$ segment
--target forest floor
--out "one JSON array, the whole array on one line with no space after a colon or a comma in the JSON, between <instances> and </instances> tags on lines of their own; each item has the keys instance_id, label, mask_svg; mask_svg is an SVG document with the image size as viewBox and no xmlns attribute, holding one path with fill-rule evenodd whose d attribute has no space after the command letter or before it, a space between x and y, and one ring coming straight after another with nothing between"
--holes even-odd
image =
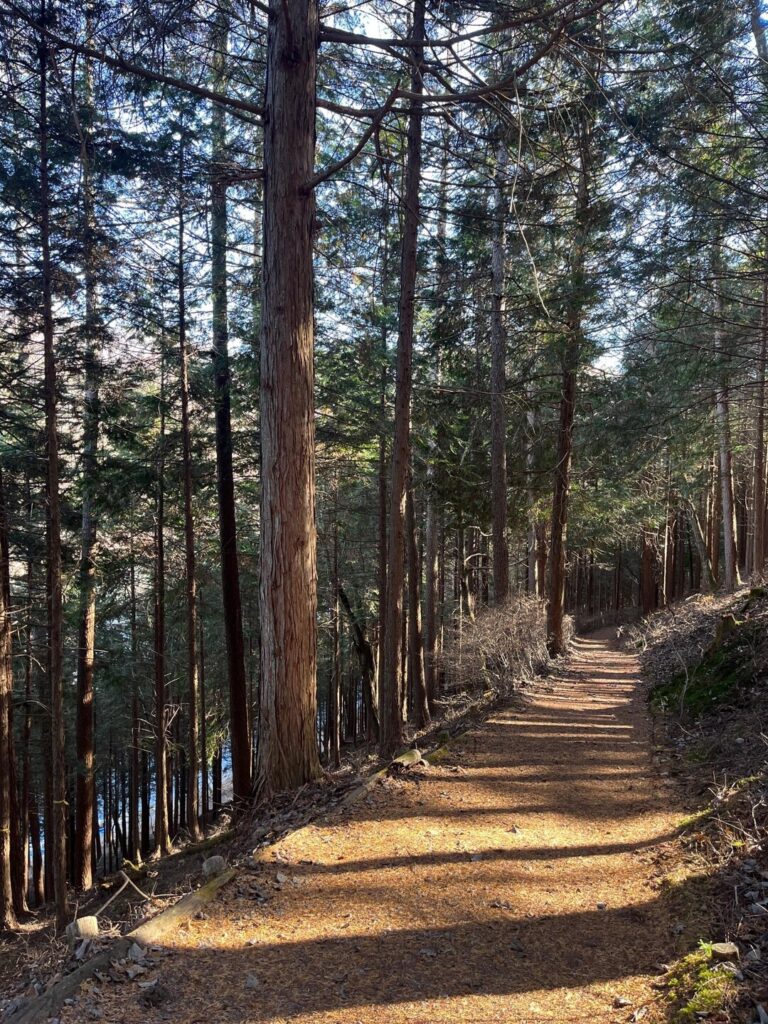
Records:
<instances>
[{"instance_id":1,"label":"forest floor","mask_svg":"<svg viewBox=\"0 0 768 1024\"><path fill-rule=\"evenodd\" d=\"M75 1005L63 1008L61 1024L97 1019L124 1024L258 1022L317 1024L568 1021L636 1021L660 1016L662 962L692 945L699 894L676 838L681 815L673 784L660 769L636 656L618 647L613 629L577 641L569 662L534 687L523 705L498 712L454 741L445 758L382 779L358 800L335 809L257 854L207 910L188 922L152 956L153 965L133 982L103 979L84 987Z\"/></svg>"}]
</instances>

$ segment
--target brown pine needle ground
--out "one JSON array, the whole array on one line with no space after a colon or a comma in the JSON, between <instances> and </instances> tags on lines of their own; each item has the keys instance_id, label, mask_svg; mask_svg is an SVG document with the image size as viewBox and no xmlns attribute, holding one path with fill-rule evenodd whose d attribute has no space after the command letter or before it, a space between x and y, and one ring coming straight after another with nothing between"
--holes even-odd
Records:
<instances>
[{"instance_id":1,"label":"brown pine needle ground","mask_svg":"<svg viewBox=\"0 0 768 1024\"><path fill-rule=\"evenodd\" d=\"M202 918L183 926L157 967L142 978L144 985L159 974L159 1004L147 1006L136 982L104 983L62 1013L62 1021L80 1024L94 1008L106 1020L126 1024L256 1022L311 1024L568 1021L625 1021L642 1018L659 994L650 985L676 944L666 899L658 893L658 861L682 814L654 774L647 712L635 657L619 650L607 632L579 641L567 670L541 684L527 707L502 712L460 739L445 762L380 784L366 798L290 836L264 855L263 862L239 877Z\"/></svg>"}]
</instances>

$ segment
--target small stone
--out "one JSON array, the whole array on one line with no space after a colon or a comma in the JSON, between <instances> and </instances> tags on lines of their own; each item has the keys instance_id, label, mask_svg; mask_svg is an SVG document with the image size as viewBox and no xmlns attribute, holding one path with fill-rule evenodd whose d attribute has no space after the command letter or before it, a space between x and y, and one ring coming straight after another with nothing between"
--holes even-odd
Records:
<instances>
[{"instance_id":1,"label":"small stone","mask_svg":"<svg viewBox=\"0 0 768 1024\"><path fill-rule=\"evenodd\" d=\"M226 869L226 863L223 857L219 855L214 855L203 861L202 870L203 875L206 880L213 878L223 873Z\"/></svg>"},{"instance_id":2,"label":"small stone","mask_svg":"<svg viewBox=\"0 0 768 1024\"><path fill-rule=\"evenodd\" d=\"M602 901L598 901L596 905L597 909L600 910L604 910L608 907L606 903Z\"/></svg>"},{"instance_id":3,"label":"small stone","mask_svg":"<svg viewBox=\"0 0 768 1024\"><path fill-rule=\"evenodd\" d=\"M252 973L247 973L245 981L245 988L248 990L254 990L260 988L260 980L256 975Z\"/></svg>"},{"instance_id":4,"label":"small stone","mask_svg":"<svg viewBox=\"0 0 768 1024\"><path fill-rule=\"evenodd\" d=\"M146 983L139 983L142 990L139 1000L147 1007L156 1007L161 1005L169 999L171 995L170 991L157 980Z\"/></svg>"},{"instance_id":5,"label":"small stone","mask_svg":"<svg viewBox=\"0 0 768 1024\"><path fill-rule=\"evenodd\" d=\"M135 962L139 962L146 958L146 951L137 943L133 943L128 952L128 957Z\"/></svg>"},{"instance_id":6,"label":"small stone","mask_svg":"<svg viewBox=\"0 0 768 1024\"><path fill-rule=\"evenodd\" d=\"M714 943L711 948L711 954L714 959L724 961L738 959L740 954L738 947L734 942L726 942Z\"/></svg>"},{"instance_id":7,"label":"small stone","mask_svg":"<svg viewBox=\"0 0 768 1024\"><path fill-rule=\"evenodd\" d=\"M67 925L66 930L67 939L71 948L74 948L78 940L97 938L99 935L99 925L96 916L85 916L74 921Z\"/></svg>"},{"instance_id":8,"label":"small stone","mask_svg":"<svg viewBox=\"0 0 768 1024\"><path fill-rule=\"evenodd\" d=\"M630 1006L632 1005L632 1001L626 997L620 996L616 996L613 1001L613 1007L617 1009Z\"/></svg>"}]
</instances>

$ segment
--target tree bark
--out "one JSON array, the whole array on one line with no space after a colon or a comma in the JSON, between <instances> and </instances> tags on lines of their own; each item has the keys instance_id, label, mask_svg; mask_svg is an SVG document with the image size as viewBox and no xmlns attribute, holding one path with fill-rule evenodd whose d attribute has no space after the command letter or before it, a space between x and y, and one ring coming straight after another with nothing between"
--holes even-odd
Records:
<instances>
[{"instance_id":1,"label":"tree bark","mask_svg":"<svg viewBox=\"0 0 768 1024\"><path fill-rule=\"evenodd\" d=\"M250 771L251 765L247 692L245 670L235 504L231 417L231 388L228 344L227 245L227 202L225 178L225 164L227 153L226 120L224 108L215 104L213 109L212 142L213 179L211 201L212 352L215 392L216 451L222 590L230 705L230 729L234 799L236 804L249 798L251 785ZM213 32L213 61L215 88L220 92L226 87L228 34L230 3L226 0L218 6Z\"/></svg>"},{"instance_id":2,"label":"tree bark","mask_svg":"<svg viewBox=\"0 0 768 1024\"><path fill-rule=\"evenodd\" d=\"M79 574L80 616L77 668L76 739L77 769L75 803L76 820L75 835L75 889L83 891L92 887L92 852L94 817L94 670L96 627L96 602L95 549L97 537L97 524L95 508L99 426L99 369L98 338L99 334L94 239L96 230L91 157L92 136L91 129L93 106L92 72L89 60L85 62L85 103L89 113L85 129L80 128L80 159L82 174L84 227L83 269L85 292L85 334L83 422L81 545ZM90 9L86 22L90 27Z\"/></svg>"},{"instance_id":3,"label":"tree bark","mask_svg":"<svg viewBox=\"0 0 768 1024\"><path fill-rule=\"evenodd\" d=\"M499 140L497 147L494 188L494 217L491 259L492 284L491 327L490 335L491 341L491 491L494 601L496 605L503 605L509 596L509 555L507 537L507 470L506 447L506 369L507 347L504 321L505 301L506 209L505 189L508 152L503 140Z\"/></svg>"},{"instance_id":4,"label":"tree bark","mask_svg":"<svg viewBox=\"0 0 768 1024\"><path fill-rule=\"evenodd\" d=\"M184 510L187 680L188 724L187 761L188 776L186 817L190 835L193 840L198 840L200 833L197 792L199 725L199 690L197 648L197 600L195 534L193 512L192 453L190 419L189 356L186 333L186 300L184 255L185 251L184 186L184 144L182 139L179 152L178 258L177 263L178 291L178 325L180 360L181 429Z\"/></svg>"},{"instance_id":5,"label":"tree bark","mask_svg":"<svg viewBox=\"0 0 768 1024\"><path fill-rule=\"evenodd\" d=\"M403 726L401 710L402 690L401 659L405 546L404 528L407 474L410 462L410 431L417 252L420 205L423 70L425 25L424 0L414 0L412 36L416 43L412 51L411 100L409 117L403 203L404 209L401 249L399 318L396 371L395 415L391 473L386 613L380 696L380 749L383 756L390 757L403 741Z\"/></svg>"},{"instance_id":6,"label":"tree bark","mask_svg":"<svg viewBox=\"0 0 768 1024\"><path fill-rule=\"evenodd\" d=\"M260 600L262 637L259 736L257 766L259 791L264 794L297 787L318 776L320 769L316 740L317 593L316 588L313 271L312 240L315 204L309 184L314 171L318 13L315 0L270 0L264 150L264 285L261 363L262 549Z\"/></svg>"},{"instance_id":7,"label":"tree bark","mask_svg":"<svg viewBox=\"0 0 768 1024\"><path fill-rule=\"evenodd\" d=\"M417 728L423 728L430 722L430 716L424 670L424 653L421 617L421 570L416 533L416 523L412 481L408 481L407 487L406 510L406 522L408 577L408 671L410 676L414 718Z\"/></svg>"},{"instance_id":8,"label":"tree bark","mask_svg":"<svg viewBox=\"0 0 768 1024\"><path fill-rule=\"evenodd\" d=\"M160 430L157 451L156 494L154 609L154 676L155 698L155 770L156 774L154 850L156 857L170 852L168 808L167 711L165 600L164 476L165 462L165 339L161 338L161 381L159 402ZM108 818L105 812L105 823Z\"/></svg>"},{"instance_id":9,"label":"tree bark","mask_svg":"<svg viewBox=\"0 0 768 1024\"><path fill-rule=\"evenodd\" d=\"M557 456L555 471L551 533L547 632L549 650L552 655L562 654L565 648L564 629L567 529L577 375L583 341L582 330L583 281L590 210L589 186L591 130L582 125L579 130L579 173L576 212L576 230L572 248L569 286L570 292L566 314L566 336L563 357Z\"/></svg>"},{"instance_id":10,"label":"tree bark","mask_svg":"<svg viewBox=\"0 0 768 1024\"><path fill-rule=\"evenodd\" d=\"M57 929L62 931L68 922L67 875L67 801L64 712L63 703L63 611L62 602L61 507L60 503L57 374L54 332L52 287L53 275L50 246L50 199L48 145L48 102L47 95L48 47L42 32L38 48L40 81L39 106L40 160L40 236L42 263L42 326L44 353L44 391L47 482L47 588L48 664L51 734L51 835L46 834L46 862L51 864ZM47 0L41 0L41 25L48 22Z\"/></svg>"},{"instance_id":11,"label":"tree bark","mask_svg":"<svg viewBox=\"0 0 768 1024\"><path fill-rule=\"evenodd\" d=\"M714 262L715 321L713 343L715 357L719 365L715 397L715 417L718 441L720 484L724 545L724 571L723 582L726 591L731 592L741 583L737 560L736 523L731 440L729 386L726 357L723 348L724 343L723 320L723 303L720 277L722 262L717 251Z\"/></svg>"}]
</instances>

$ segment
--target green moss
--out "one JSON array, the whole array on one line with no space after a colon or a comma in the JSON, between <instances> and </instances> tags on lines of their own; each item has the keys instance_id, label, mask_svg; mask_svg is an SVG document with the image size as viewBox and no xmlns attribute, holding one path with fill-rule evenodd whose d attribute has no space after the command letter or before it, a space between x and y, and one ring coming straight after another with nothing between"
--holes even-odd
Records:
<instances>
[{"instance_id":1,"label":"green moss","mask_svg":"<svg viewBox=\"0 0 768 1024\"><path fill-rule=\"evenodd\" d=\"M749 621L738 621L730 617L727 621L732 622L728 629L718 630L718 636L699 664L687 672L679 672L668 682L655 687L651 694L652 704L658 711L682 711L697 717L729 698L737 690L753 681L753 666L750 644L756 623Z\"/></svg>"},{"instance_id":2,"label":"green moss","mask_svg":"<svg viewBox=\"0 0 768 1024\"><path fill-rule=\"evenodd\" d=\"M702 942L697 950L680 960L673 968L668 977L669 994L673 1002L672 1012L670 1018L673 1024L694 1024L700 1016L714 1014L726 1007L736 995L736 987L733 975L721 964L712 961L711 944Z\"/></svg>"},{"instance_id":3,"label":"green moss","mask_svg":"<svg viewBox=\"0 0 768 1024\"><path fill-rule=\"evenodd\" d=\"M681 829L686 829L699 824L709 818L713 813L713 808L707 806L687 816L680 821L678 827Z\"/></svg>"}]
</instances>

